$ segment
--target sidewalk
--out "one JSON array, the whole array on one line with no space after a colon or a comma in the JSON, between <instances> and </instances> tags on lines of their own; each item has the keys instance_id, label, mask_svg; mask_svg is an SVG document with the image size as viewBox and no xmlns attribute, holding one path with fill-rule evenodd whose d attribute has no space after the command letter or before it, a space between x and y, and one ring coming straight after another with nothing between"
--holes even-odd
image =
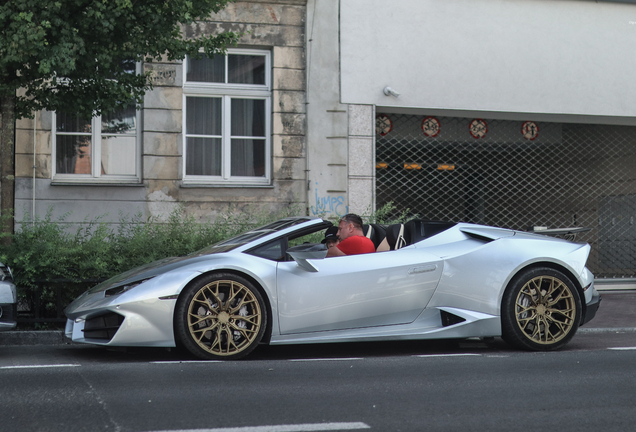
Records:
<instances>
[{"instance_id":1,"label":"sidewalk","mask_svg":"<svg viewBox=\"0 0 636 432\"><path fill-rule=\"evenodd\" d=\"M602 300L598 311L594 319L578 330L580 332L593 332L597 333L624 332L636 333L636 291L601 291ZM73 343L64 337L63 331L15 331L0 332L0 346L5 345L56 345Z\"/></svg>"},{"instance_id":2,"label":"sidewalk","mask_svg":"<svg viewBox=\"0 0 636 432\"><path fill-rule=\"evenodd\" d=\"M636 332L636 291L601 291L601 303L596 315L592 320L578 330L582 332L600 332L627 331Z\"/></svg>"}]
</instances>

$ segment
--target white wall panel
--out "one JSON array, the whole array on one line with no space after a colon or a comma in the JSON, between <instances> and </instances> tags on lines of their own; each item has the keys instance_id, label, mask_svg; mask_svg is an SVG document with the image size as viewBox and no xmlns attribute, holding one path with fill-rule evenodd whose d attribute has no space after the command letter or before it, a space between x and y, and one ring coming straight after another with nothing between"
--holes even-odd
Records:
<instances>
[{"instance_id":1,"label":"white wall panel","mask_svg":"<svg viewBox=\"0 0 636 432\"><path fill-rule=\"evenodd\" d=\"M568 0L340 0L341 70L341 103L454 110L636 117L636 10L635 4ZM382 90L387 85L401 93L400 97L385 96Z\"/></svg>"}]
</instances>

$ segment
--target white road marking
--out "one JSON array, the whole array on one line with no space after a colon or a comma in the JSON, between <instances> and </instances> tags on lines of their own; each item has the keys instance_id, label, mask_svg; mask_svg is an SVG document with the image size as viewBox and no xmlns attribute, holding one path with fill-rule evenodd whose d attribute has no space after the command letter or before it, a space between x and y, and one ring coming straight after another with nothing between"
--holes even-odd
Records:
<instances>
[{"instance_id":1,"label":"white road marking","mask_svg":"<svg viewBox=\"0 0 636 432\"><path fill-rule=\"evenodd\" d=\"M201 364L202 363L216 363L223 362L220 360L192 360L188 361L154 361L149 363L158 364L171 364L190 363L197 363Z\"/></svg>"},{"instance_id":2,"label":"white road marking","mask_svg":"<svg viewBox=\"0 0 636 432\"><path fill-rule=\"evenodd\" d=\"M325 423L303 424L281 425L262 426L242 427L221 428L203 429L172 430L156 431L152 432L299 432L320 431L349 430L370 429L370 426L362 422L343 422L341 423Z\"/></svg>"},{"instance_id":3,"label":"white road marking","mask_svg":"<svg viewBox=\"0 0 636 432\"><path fill-rule=\"evenodd\" d=\"M302 362L321 361L340 361L359 360L363 360L363 358L314 358L310 359L292 359L288 361L297 362Z\"/></svg>"},{"instance_id":4,"label":"white road marking","mask_svg":"<svg viewBox=\"0 0 636 432\"><path fill-rule=\"evenodd\" d=\"M423 358L432 357L446 357L467 356L482 356L482 354L467 353L463 353L461 354L441 354L421 355L414 355L414 357L419 357Z\"/></svg>"},{"instance_id":5,"label":"white road marking","mask_svg":"<svg viewBox=\"0 0 636 432\"><path fill-rule=\"evenodd\" d=\"M67 367L78 367L82 365L78 364L54 364L52 365L24 365L8 366L4 366L0 367L0 369L16 369L37 368L46 368Z\"/></svg>"},{"instance_id":6,"label":"white road marking","mask_svg":"<svg viewBox=\"0 0 636 432\"><path fill-rule=\"evenodd\" d=\"M636 347L613 347L611 348L607 348L610 350L636 350Z\"/></svg>"}]
</instances>

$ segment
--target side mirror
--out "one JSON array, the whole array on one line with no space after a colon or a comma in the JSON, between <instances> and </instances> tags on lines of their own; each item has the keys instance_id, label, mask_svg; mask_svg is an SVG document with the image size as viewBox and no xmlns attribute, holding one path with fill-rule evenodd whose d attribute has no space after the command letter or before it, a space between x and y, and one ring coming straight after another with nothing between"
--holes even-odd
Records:
<instances>
[{"instance_id":1,"label":"side mirror","mask_svg":"<svg viewBox=\"0 0 636 432\"><path fill-rule=\"evenodd\" d=\"M323 244L303 244L288 249L287 252L296 262L298 266L307 271L312 272L318 272L318 267L314 264L308 261L311 259L325 259L327 252L327 247Z\"/></svg>"}]
</instances>

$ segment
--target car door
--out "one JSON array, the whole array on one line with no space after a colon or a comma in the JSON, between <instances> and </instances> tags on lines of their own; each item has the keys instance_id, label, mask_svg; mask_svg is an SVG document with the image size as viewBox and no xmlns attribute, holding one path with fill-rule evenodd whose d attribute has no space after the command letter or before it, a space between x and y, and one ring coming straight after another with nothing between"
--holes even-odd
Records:
<instances>
[{"instance_id":1,"label":"car door","mask_svg":"<svg viewBox=\"0 0 636 432\"><path fill-rule=\"evenodd\" d=\"M293 261L279 262L277 269L277 286L280 334L289 334L409 323L415 320L426 306L434 291L441 276L443 263L439 258L415 248L404 248L397 251L309 260L318 271L310 271Z\"/></svg>"}]
</instances>

